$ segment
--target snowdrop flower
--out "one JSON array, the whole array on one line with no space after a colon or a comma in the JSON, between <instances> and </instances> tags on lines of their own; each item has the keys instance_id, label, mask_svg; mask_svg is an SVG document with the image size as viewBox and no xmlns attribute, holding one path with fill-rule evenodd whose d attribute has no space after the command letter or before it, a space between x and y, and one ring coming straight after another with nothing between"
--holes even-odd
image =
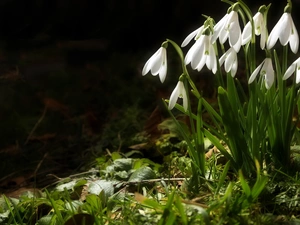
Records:
<instances>
[{"instance_id":1,"label":"snowdrop flower","mask_svg":"<svg viewBox=\"0 0 300 225\"><path fill-rule=\"evenodd\" d=\"M194 38L195 41L198 40L203 33L203 31L206 32L208 32L204 30L212 28L211 29L212 31L213 23L214 23L212 18L208 17L202 26L197 29L188 35L184 40L181 45L181 47L184 47L189 44L190 41Z\"/></svg>"},{"instance_id":2,"label":"snowdrop flower","mask_svg":"<svg viewBox=\"0 0 300 225\"><path fill-rule=\"evenodd\" d=\"M258 12L253 16L253 20L254 26L255 35L261 35L260 41L260 45L261 49L264 49L265 47L267 37L267 33L266 22L264 18L263 12L265 11L266 6L261 6ZM242 45L244 45L248 43L251 40L252 36L252 25L250 21L249 21L244 28L242 34Z\"/></svg>"},{"instance_id":3,"label":"snowdrop flower","mask_svg":"<svg viewBox=\"0 0 300 225\"><path fill-rule=\"evenodd\" d=\"M228 73L230 70L231 74L231 75L233 78L236 74L238 65L237 54L234 49L235 48L231 48L225 52L221 57L219 60L220 66L225 62L224 67L226 72Z\"/></svg>"},{"instance_id":4,"label":"snowdrop flower","mask_svg":"<svg viewBox=\"0 0 300 225\"><path fill-rule=\"evenodd\" d=\"M181 45L181 47L184 47L189 44L189 43L194 37L194 40L197 40L200 36L202 33L204 29L204 25L202 25L202 26L191 33L185 38Z\"/></svg>"},{"instance_id":5,"label":"snowdrop flower","mask_svg":"<svg viewBox=\"0 0 300 225\"><path fill-rule=\"evenodd\" d=\"M234 48L237 53L240 50L242 38L241 37L241 30L239 22L239 19L237 11L235 11L235 7L238 5L236 3L232 8L231 12L226 14L214 27L214 33L212 37L212 43L213 43L219 38L220 44L224 44L227 39L229 39L229 45Z\"/></svg>"},{"instance_id":6,"label":"snowdrop flower","mask_svg":"<svg viewBox=\"0 0 300 225\"><path fill-rule=\"evenodd\" d=\"M213 46L210 40L211 40L211 35L205 33L210 32L207 28L201 36L196 41L192 47L189 50L185 58L185 63L187 66L190 62L191 63L191 67L200 71L206 63L207 68L213 72L215 74L217 70L217 61L215 51Z\"/></svg>"},{"instance_id":7,"label":"snowdrop flower","mask_svg":"<svg viewBox=\"0 0 300 225\"><path fill-rule=\"evenodd\" d=\"M289 78L295 71L296 69L296 83L298 84L300 81L300 57L292 63L289 67L285 73L283 77L283 80L285 80Z\"/></svg>"},{"instance_id":8,"label":"snowdrop flower","mask_svg":"<svg viewBox=\"0 0 300 225\"><path fill-rule=\"evenodd\" d=\"M260 75L264 76L265 81L265 85L267 89L271 89L270 88L274 82L274 71L271 58L266 58L253 72L250 77L248 82L249 84L253 82L257 75L260 70Z\"/></svg>"},{"instance_id":9,"label":"snowdrop flower","mask_svg":"<svg viewBox=\"0 0 300 225\"><path fill-rule=\"evenodd\" d=\"M143 76L147 74L150 70L153 76L155 76L159 74L159 77L162 83L163 83L166 77L167 69L167 53L166 48L162 46L157 50L145 64L143 68L142 73Z\"/></svg>"},{"instance_id":10,"label":"snowdrop flower","mask_svg":"<svg viewBox=\"0 0 300 225\"><path fill-rule=\"evenodd\" d=\"M169 102L169 107L168 105L169 110L173 109L179 97L183 99L183 107L186 112L188 107L188 103L187 94L183 82L179 80L177 84L170 97Z\"/></svg>"},{"instance_id":11,"label":"snowdrop flower","mask_svg":"<svg viewBox=\"0 0 300 225\"><path fill-rule=\"evenodd\" d=\"M290 13L291 8L289 4L288 4L285 9L283 14L272 30L268 38L267 43L267 49L271 49L274 46L278 39L283 46L287 45L288 42L292 51L292 52L296 54L298 50L299 44L299 38L298 33Z\"/></svg>"}]
</instances>

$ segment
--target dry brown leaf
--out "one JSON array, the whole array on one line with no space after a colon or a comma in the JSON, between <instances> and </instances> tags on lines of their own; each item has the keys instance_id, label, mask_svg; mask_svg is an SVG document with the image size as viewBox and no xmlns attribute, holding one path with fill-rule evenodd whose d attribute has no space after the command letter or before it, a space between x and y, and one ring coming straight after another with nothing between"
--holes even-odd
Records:
<instances>
[{"instance_id":1,"label":"dry brown leaf","mask_svg":"<svg viewBox=\"0 0 300 225\"><path fill-rule=\"evenodd\" d=\"M5 196L14 198L18 198L23 195L29 192L33 194L34 196L38 197L42 196L42 194L40 190L35 188L29 188L23 187L21 188L20 188L14 191L5 193Z\"/></svg>"},{"instance_id":2,"label":"dry brown leaf","mask_svg":"<svg viewBox=\"0 0 300 225\"><path fill-rule=\"evenodd\" d=\"M34 141L39 141L44 142L49 140L55 138L56 134L57 133L50 133L46 134L37 136L31 136L29 139L29 140Z\"/></svg>"},{"instance_id":3,"label":"dry brown leaf","mask_svg":"<svg viewBox=\"0 0 300 225\"><path fill-rule=\"evenodd\" d=\"M143 201L147 199L146 197L141 194L137 192L136 191L134 195L136 196L134 198L137 202L142 203L143 203Z\"/></svg>"},{"instance_id":4,"label":"dry brown leaf","mask_svg":"<svg viewBox=\"0 0 300 225\"><path fill-rule=\"evenodd\" d=\"M0 153L4 153L12 156L16 155L20 155L20 150L19 145L15 144L17 145L10 145L2 149L0 149Z\"/></svg>"}]
</instances>

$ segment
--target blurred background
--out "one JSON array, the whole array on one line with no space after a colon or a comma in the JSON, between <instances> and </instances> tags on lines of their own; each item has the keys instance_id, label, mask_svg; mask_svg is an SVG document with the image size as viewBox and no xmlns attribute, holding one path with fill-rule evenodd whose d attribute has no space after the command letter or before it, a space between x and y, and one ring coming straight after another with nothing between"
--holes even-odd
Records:
<instances>
[{"instance_id":1,"label":"blurred background","mask_svg":"<svg viewBox=\"0 0 300 225\"><path fill-rule=\"evenodd\" d=\"M147 125L149 129L161 121L164 116L164 109L161 104L161 98L168 98L177 81L180 66L175 54L170 49L169 69L166 81L163 85L157 78L149 75L142 77L141 72L144 64L166 38L172 39L180 44L185 37L204 22L203 14L213 17L217 21L225 15L228 5L218 0L202 1L162 0L111 0L107 1L91 0L0 0L0 179L0 191L29 184L34 181L42 186L49 183L50 178L44 175L52 173L58 176L66 176L72 173L89 169L97 157L110 151L126 151L130 145L138 143L136 135L144 130ZM260 1L245 1L255 13L260 5L272 3L269 15L269 27L273 26L282 14L286 1ZM208 88L212 76L203 76L199 78L199 85L209 97L212 91ZM294 0L293 16L296 26L300 26L298 14L299 1Z\"/></svg>"}]
</instances>

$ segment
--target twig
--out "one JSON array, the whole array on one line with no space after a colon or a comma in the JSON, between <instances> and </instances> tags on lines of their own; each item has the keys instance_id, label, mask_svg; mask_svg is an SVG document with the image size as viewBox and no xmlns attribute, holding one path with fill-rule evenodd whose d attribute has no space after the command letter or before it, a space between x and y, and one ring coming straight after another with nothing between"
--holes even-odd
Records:
<instances>
[{"instance_id":1,"label":"twig","mask_svg":"<svg viewBox=\"0 0 300 225\"><path fill-rule=\"evenodd\" d=\"M146 183L152 183L164 181L166 182L171 181L184 181L187 179L185 178L161 178L159 179L152 179L137 181L133 181L121 182L119 183L123 183L125 185L135 184Z\"/></svg>"},{"instance_id":2,"label":"twig","mask_svg":"<svg viewBox=\"0 0 300 225\"><path fill-rule=\"evenodd\" d=\"M39 169L41 165L47 156L48 156L48 152L46 152L43 157L38 164L34 172L34 176L36 179L37 172Z\"/></svg>"},{"instance_id":3,"label":"twig","mask_svg":"<svg viewBox=\"0 0 300 225\"><path fill-rule=\"evenodd\" d=\"M45 189L50 186L54 185L60 182L73 178L75 178L82 175L94 173L98 172L99 171L95 169L91 169L91 170L84 172L68 176L69 177L65 177L63 178L59 177L54 174L47 174L46 176L50 177L51 176L57 179L57 181L53 182L55 183L50 184L43 188L44 189Z\"/></svg>"},{"instance_id":4,"label":"twig","mask_svg":"<svg viewBox=\"0 0 300 225\"><path fill-rule=\"evenodd\" d=\"M43 112L41 116L31 131L26 140L24 144L24 146L27 144L35 131L44 118L47 111L47 105L45 105Z\"/></svg>"}]
</instances>

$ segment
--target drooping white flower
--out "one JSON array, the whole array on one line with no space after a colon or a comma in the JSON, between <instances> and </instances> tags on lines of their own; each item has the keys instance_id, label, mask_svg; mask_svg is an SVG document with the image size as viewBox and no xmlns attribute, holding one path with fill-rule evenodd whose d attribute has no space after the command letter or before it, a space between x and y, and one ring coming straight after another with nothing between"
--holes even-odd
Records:
<instances>
[{"instance_id":1,"label":"drooping white flower","mask_svg":"<svg viewBox=\"0 0 300 225\"><path fill-rule=\"evenodd\" d=\"M229 45L234 48L236 52L239 52L241 45L241 40L242 42L241 35L241 29L240 27L238 13L234 10L230 11L232 12L226 14L214 27L214 32L212 36L212 43L213 43L219 38L220 44L224 44L227 39L229 39Z\"/></svg>"},{"instance_id":2,"label":"drooping white flower","mask_svg":"<svg viewBox=\"0 0 300 225\"><path fill-rule=\"evenodd\" d=\"M184 47L189 44L189 43L194 37L194 40L197 40L201 35L204 29L204 25L202 25L202 26L191 33L185 38L181 45L181 47Z\"/></svg>"},{"instance_id":3,"label":"drooping white flower","mask_svg":"<svg viewBox=\"0 0 300 225\"><path fill-rule=\"evenodd\" d=\"M283 80L285 80L289 78L295 71L296 69L296 83L298 84L300 81L300 57L292 63L288 68L285 73L283 77Z\"/></svg>"},{"instance_id":4,"label":"drooping white flower","mask_svg":"<svg viewBox=\"0 0 300 225\"><path fill-rule=\"evenodd\" d=\"M257 12L253 17L253 19L255 35L261 35L260 41L260 45L261 49L264 49L265 47L266 42L267 34L266 22L262 13L261 12ZM242 34L242 45L244 45L248 43L251 40L252 36L252 25L250 21L249 21L244 28Z\"/></svg>"},{"instance_id":5,"label":"drooping white flower","mask_svg":"<svg viewBox=\"0 0 300 225\"><path fill-rule=\"evenodd\" d=\"M265 59L253 72L250 77L248 82L249 84L253 82L259 72L261 76L264 76L265 84L265 85L267 89L271 88L271 87L274 82L274 71L271 58L265 58Z\"/></svg>"},{"instance_id":6,"label":"drooping white flower","mask_svg":"<svg viewBox=\"0 0 300 225\"><path fill-rule=\"evenodd\" d=\"M272 30L268 38L267 43L267 49L271 49L274 46L278 39L283 46L287 45L289 43L292 52L296 54L298 50L299 44L299 38L298 33L290 13L289 12L285 12L281 17Z\"/></svg>"},{"instance_id":7,"label":"drooping white flower","mask_svg":"<svg viewBox=\"0 0 300 225\"><path fill-rule=\"evenodd\" d=\"M169 102L169 107L168 105L169 110L173 109L179 97L183 99L183 107L186 112L188 107L188 103L187 94L184 85L185 84L181 81L178 81L178 82L170 97Z\"/></svg>"},{"instance_id":8,"label":"drooping white flower","mask_svg":"<svg viewBox=\"0 0 300 225\"><path fill-rule=\"evenodd\" d=\"M230 48L223 54L219 60L220 66L225 62L224 66L225 70L227 73L231 72L231 76L234 77L236 74L238 66L237 54L234 48Z\"/></svg>"},{"instance_id":9,"label":"drooping white flower","mask_svg":"<svg viewBox=\"0 0 300 225\"><path fill-rule=\"evenodd\" d=\"M150 71L153 76L159 75L159 77L162 83L163 83L166 77L167 71L167 52L165 47L160 47L150 58L145 64L143 68L142 73L143 76L147 74Z\"/></svg>"},{"instance_id":10,"label":"drooping white flower","mask_svg":"<svg viewBox=\"0 0 300 225\"><path fill-rule=\"evenodd\" d=\"M217 70L217 61L215 51L213 46L210 40L211 40L211 35L202 34L199 39L197 39L193 46L190 48L185 58L185 63L186 65L190 63L192 68L197 70L200 71L206 63L207 68L213 72L215 74Z\"/></svg>"}]
</instances>

